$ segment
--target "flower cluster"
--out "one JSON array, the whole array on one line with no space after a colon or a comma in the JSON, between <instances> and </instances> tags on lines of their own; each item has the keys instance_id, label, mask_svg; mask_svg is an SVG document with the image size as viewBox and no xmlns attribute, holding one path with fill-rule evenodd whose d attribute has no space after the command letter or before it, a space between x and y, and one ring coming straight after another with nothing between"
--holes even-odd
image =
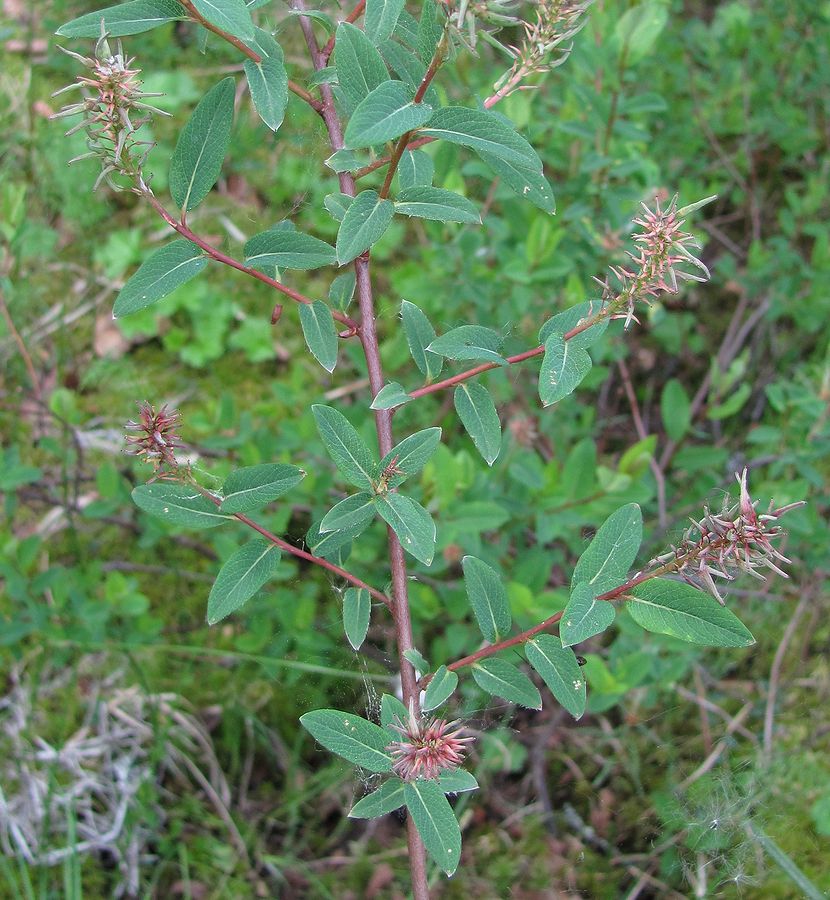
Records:
<instances>
[{"instance_id":1,"label":"flower cluster","mask_svg":"<svg viewBox=\"0 0 830 900\"><path fill-rule=\"evenodd\" d=\"M603 301L612 306L614 317L626 318L626 328L635 317L634 310L636 300L647 302L662 293L677 293L679 280L706 281L710 278L709 270L703 262L691 252L700 246L695 236L683 230L686 215L715 199L711 197L678 210L676 194L666 209L662 209L659 200L655 199L654 210L642 203L643 213L633 221L642 231L631 235L637 249L627 254L631 262L625 266L611 266L611 272L621 287L619 291L613 290L607 280L599 282L603 289Z\"/></svg>"},{"instance_id":2,"label":"flower cluster","mask_svg":"<svg viewBox=\"0 0 830 900\"><path fill-rule=\"evenodd\" d=\"M584 14L593 0L578 2L574 0L541 0L536 5L536 17L534 21L521 23L525 33L521 46L508 48L514 57L513 67L496 83L495 88L501 96L505 96L517 87L528 76L558 67L566 61L572 48L572 40L585 24Z\"/></svg>"},{"instance_id":3,"label":"flower cluster","mask_svg":"<svg viewBox=\"0 0 830 900\"><path fill-rule=\"evenodd\" d=\"M471 737L462 737L463 728L458 721L449 722L432 718L418 719L411 708L407 724L399 722L391 726L401 734L402 740L391 743L387 749L394 758L393 771L406 782L421 778L433 780L437 779L442 770L457 768L463 761L466 745L475 739Z\"/></svg>"},{"instance_id":4,"label":"flower cluster","mask_svg":"<svg viewBox=\"0 0 830 900\"><path fill-rule=\"evenodd\" d=\"M144 402L139 405L139 421L129 421L124 428L137 434L126 436L127 452L141 457L146 461L152 464L157 474L165 467L173 470L178 469L179 463L175 456L175 449L183 447L175 431L181 424L181 415L174 410L169 410L166 404L157 412L151 404Z\"/></svg>"},{"instance_id":5,"label":"flower cluster","mask_svg":"<svg viewBox=\"0 0 830 900\"><path fill-rule=\"evenodd\" d=\"M705 508L702 520L694 521L676 548L652 561L682 575L692 583L701 583L723 606L724 602L713 577L732 581L738 572L745 572L761 580L766 576L758 569L767 568L784 577L788 577L778 564L791 562L771 543L785 533L777 522L784 513L804 505L803 500L775 509L772 501L766 514L757 513L758 501L751 501L747 485L747 470L736 476L740 487L740 497L738 503L731 506L726 503L720 513L716 514Z\"/></svg>"},{"instance_id":6,"label":"flower cluster","mask_svg":"<svg viewBox=\"0 0 830 900\"><path fill-rule=\"evenodd\" d=\"M82 120L68 131L67 136L81 130L86 131L88 152L74 158L70 163L89 158L98 158L102 168L93 190L104 180L116 191L124 188L111 178L116 173L126 177L135 185L143 186L142 166L154 142L137 139L137 131L150 121L152 113L168 114L146 103L145 99L162 95L141 92L141 82L137 77L141 70L133 67L134 58L126 58L119 40L116 54L112 53L104 31L96 43L93 57L85 57L64 48L59 48L91 70L89 76L79 76L75 82L56 92L53 97L73 90L80 90L84 96L82 100L64 107L51 118L61 118L82 115Z\"/></svg>"}]
</instances>

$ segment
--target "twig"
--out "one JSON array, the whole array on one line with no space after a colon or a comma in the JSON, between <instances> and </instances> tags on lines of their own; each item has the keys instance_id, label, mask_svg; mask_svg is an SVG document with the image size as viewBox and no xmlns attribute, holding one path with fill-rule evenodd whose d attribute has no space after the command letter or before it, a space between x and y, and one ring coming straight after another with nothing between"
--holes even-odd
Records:
<instances>
[{"instance_id":1,"label":"twig","mask_svg":"<svg viewBox=\"0 0 830 900\"><path fill-rule=\"evenodd\" d=\"M23 339L16 327L5 300L1 289L0 292L0 311L6 324L8 330L17 347L26 368L32 387L35 397L38 401L42 401L42 392L39 378L30 354Z\"/></svg>"},{"instance_id":2,"label":"twig","mask_svg":"<svg viewBox=\"0 0 830 900\"><path fill-rule=\"evenodd\" d=\"M741 727L755 704L751 702L746 703L728 725L724 736L696 770L678 784L676 790L680 792L685 790L714 767L730 743L726 738Z\"/></svg>"},{"instance_id":3,"label":"twig","mask_svg":"<svg viewBox=\"0 0 830 900\"><path fill-rule=\"evenodd\" d=\"M149 190L141 193L167 224L183 237L200 247L214 260L244 273L266 284L298 303L308 305L314 303L312 299L255 269L247 266L218 250L196 234L185 224L175 219ZM332 310L332 316L338 321L347 326L350 331L356 334L359 330L358 323L344 314L336 310Z\"/></svg>"},{"instance_id":4,"label":"twig","mask_svg":"<svg viewBox=\"0 0 830 900\"><path fill-rule=\"evenodd\" d=\"M620 359L617 364L622 380L623 385L631 410L632 417L639 440L645 440L648 435L640 411L628 368L624 360ZM659 463L655 460L654 455L649 455L649 465L656 482L658 505L658 518L661 529L665 530L668 526L668 517L666 505L666 496L665 477Z\"/></svg>"},{"instance_id":5,"label":"twig","mask_svg":"<svg viewBox=\"0 0 830 900\"><path fill-rule=\"evenodd\" d=\"M366 0L360 0L344 21L351 24L355 22L363 13L365 9ZM321 52L321 57L325 65L334 49L336 36L332 35Z\"/></svg>"},{"instance_id":6,"label":"twig","mask_svg":"<svg viewBox=\"0 0 830 900\"><path fill-rule=\"evenodd\" d=\"M769 765L772 757L775 709L781 672L787 649L802 617L812 599L810 592L804 592L789 621L776 651L771 668L764 721L763 738L763 753L766 764Z\"/></svg>"}]
</instances>

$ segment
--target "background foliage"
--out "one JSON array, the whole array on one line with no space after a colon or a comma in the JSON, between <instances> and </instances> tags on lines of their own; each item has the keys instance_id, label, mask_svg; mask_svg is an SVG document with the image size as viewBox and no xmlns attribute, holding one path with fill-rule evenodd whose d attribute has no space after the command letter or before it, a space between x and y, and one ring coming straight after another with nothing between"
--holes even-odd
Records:
<instances>
[{"instance_id":1,"label":"background foliage","mask_svg":"<svg viewBox=\"0 0 830 900\"><path fill-rule=\"evenodd\" d=\"M576 725L552 707L538 714L492 703L466 678L459 709L484 731L470 766L485 789L479 802L455 801L465 832L465 864L441 896L550 896L551 885L593 896L682 895L792 897L830 889L826 860L830 830L826 525L830 402L828 173L827 7L811 3L630 3L596 2L568 63L500 106L539 150L558 200L553 219L493 182L484 166L447 144L433 152L437 185L462 191L485 207L484 229L396 219L375 250L386 375L405 384L407 352L397 316L402 297L420 305L444 331L465 320L497 325L510 353L526 348L546 315L585 299L591 277L619 259L638 202L677 189L683 202L717 193L720 199L700 216L712 283L653 310L624 340L616 322L581 390L551 412L539 409L532 372L515 367L487 379L502 412L505 440L492 476L440 395L400 411L401 433L439 423L449 437L416 485L439 522L436 572L456 587L440 591L426 578L412 584L417 644L429 660L467 652L476 632L464 597L460 560L468 554L501 561L516 622L527 627L564 605L571 570L589 532L617 507L634 500L645 510L646 552L662 550L707 499L717 506L742 465L750 465L753 496L810 502L788 518L791 582L739 585L728 601L759 639L748 651L710 651L620 626L587 649L589 714ZM58 1L38 10L7 0L0 96L0 215L3 298L36 368L35 389L6 322L0 335L3 402L0 651L8 691L2 705L1 866L10 896L108 896L125 887L149 896L399 896L406 879L398 822L388 817L372 827L342 817L362 791L345 764L320 753L297 725L300 714L320 705L370 711L389 681L391 634L377 615L360 661L342 635L339 586L285 558L277 582L216 629L205 626L205 602L213 572L238 545L236 533L189 535L134 510L128 492L147 474L121 454L121 426L138 400L171 401L185 413L185 434L202 467L220 479L233 467L275 461L302 464L309 474L267 525L298 540L337 497L308 405L333 398L369 402L356 354L332 382L306 353L294 309L272 328L267 289L219 267L140 315L112 322L114 293L167 232L130 194L90 193L95 164L65 165L84 145L46 118L58 105L49 95L75 75L52 35L59 24L100 4ZM231 245L291 214L298 227L333 242L337 223L316 214L335 182L323 165L321 123L292 97L284 129L275 137L243 103L222 180L198 212L199 232ZM200 57L192 30L170 26L126 40L174 121L156 120L153 187L161 190L182 116L237 60L217 41ZM505 63L483 43L439 89L449 96L486 96ZM86 802L100 815L121 807L124 823L105 850L66 854ZM279 29L290 69L303 57L297 22L276 2L264 18ZM55 864L35 865L14 854L10 822L28 822L30 844ZM382 554L381 535L370 531L355 551L351 567L369 573ZM21 799L32 782L42 786L49 814L39 816ZM641 419L636 428L622 372L629 373ZM329 290L311 276L305 293Z\"/></svg>"}]
</instances>

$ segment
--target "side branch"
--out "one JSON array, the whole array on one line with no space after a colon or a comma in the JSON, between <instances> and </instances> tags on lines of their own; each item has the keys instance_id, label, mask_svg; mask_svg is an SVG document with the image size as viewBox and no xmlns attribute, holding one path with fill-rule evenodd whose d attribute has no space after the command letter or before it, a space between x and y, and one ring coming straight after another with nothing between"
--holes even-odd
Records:
<instances>
[{"instance_id":1,"label":"side branch","mask_svg":"<svg viewBox=\"0 0 830 900\"><path fill-rule=\"evenodd\" d=\"M346 570L322 558L296 547L277 536L244 514L237 513L232 516L258 533L279 548L296 557L321 567L335 574L359 588L367 590L372 597L391 608L392 602L389 597ZM195 484L202 495L219 507L222 501L212 493Z\"/></svg>"},{"instance_id":2,"label":"side branch","mask_svg":"<svg viewBox=\"0 0 830 900\"><path fill-rule=\"evenodd\" d=\"M268 285L298 303L307 305L313 303L312 299L257 270L243 264L213 247L202 238L197 235L185 224L176 220L149 190L144 190L142 194L167 224L183 237L200 247L214 260L244 273ZM357 322L339 311L332 310L333 317L347 327L351 333L355 334L359 333L359 326Z\"/></svg>"},{"instance_id":3,"label":"side branch","mask_svg":"<svg viewBox=\"0 0 830 900\"><path fill-rule=\"evenodd\" d=\"M441 381L421 387L408 393L411 398L416 398L440 391L470 379L484 372L503 367L498 363L485 363L462 372ZM601 313L582 322L563 335L563 339L567 341L596 324L608 316L608 308ZM506 358L508 363L512 365L543 354L546 347L542 344L529 350Z\"/></svg>"},{"instance_id":4,"label":"side branch","mask_svg":"<svg viewBox=\"0 0 830 900\"><path fill-rule=\"evenodd\" d=\"M348 23L354 23L363 13L365 9L366 0L360 0L344 21ZM321 58L325 64L333 52L335 44L335 37L333 34L321 52Z\"/></svg>"},{"instance_id":5,"label":"side branch","mask_svg":"<svg viewBox=\"0 0 830 900\"><path fill-rule=\"evenodd\" d=\"M262 60L261 56L234 36L224 31L207 20L202 16L189 0L181 0L182 4L192 19L205 28L227 42L255 63L259 64ZM322 104L300 85L289 79L288 85L289 90L309 104L316 112L320 113L322 109Z\"/></svg>"},{"instance_id":6,"label":"side branch","mask_svg":"<svg viewBox=\"0 0 830 900\"><path fill-rule=\"evenodd\" d=\"M561 610L540 623L512 637L481 648L476 652L447 665L447 670L454 671L472 665L482 659L493 655L505 649L525 643L537 634L547 630L560 621L563 615ZM596 597L598 601L610 602L622 597L639 584L664 574L675 569L676 565L670 563L648 572L638 574L622 584ZM422 677L418 683L419 690L424 690L432 679L433 673Z\"/></svg>"}]
</instances>

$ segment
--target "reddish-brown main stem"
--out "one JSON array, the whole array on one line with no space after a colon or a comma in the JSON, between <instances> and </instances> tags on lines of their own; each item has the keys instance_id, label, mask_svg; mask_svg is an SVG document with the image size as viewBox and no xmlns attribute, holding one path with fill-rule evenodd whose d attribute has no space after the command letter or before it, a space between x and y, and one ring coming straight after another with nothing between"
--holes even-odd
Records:
<instances>
[{"instance_id":1,"label":"reddish-brown main stem","mask_svg":"<svg viewBox=\"0 0 830 900\"><path fill-rule=\"evenodd\" d=\"M404 654L414 648L409 607L406 562L403 549L394 531L388 527L389 558L392 582L392 608L404 705L412 707L415 714L419 714L419 695L416 672ZM356 289L361 316L360 337L366 360L371 389L373 396L383 387L384 381L376 327L368 251L355 261ZM407 823L410 874L414 900L429 900L425 846L410 815ZM330 85L320 84L320 93L323 100L322 116L327 128L332 150L337 151L343 148L343 134ZM375 419L379 450L383 457L393 448L392 415L391 410L375 410ZM300 16L300 22L315 70L319 70L326 65L328 57L317 42L310 19ZM356 196L355 179L348 173L340 173L339 180L341 191L348 196ZM297 11L305 11L305 0L294 0L293 5Z\"/></svg>"}]
</instances>

